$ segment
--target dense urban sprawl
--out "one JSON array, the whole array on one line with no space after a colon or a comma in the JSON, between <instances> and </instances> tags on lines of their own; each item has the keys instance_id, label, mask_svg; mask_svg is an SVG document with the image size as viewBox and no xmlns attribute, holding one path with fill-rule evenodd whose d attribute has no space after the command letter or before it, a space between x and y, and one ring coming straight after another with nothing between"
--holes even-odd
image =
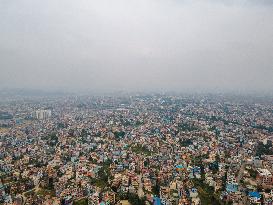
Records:
<instances>
[{"instance_id":1,"label":"dense urban sprawl","mask_svg":"<svg viewBox=\"0 0 273 205\"><path fill-rule=\"evenodd\" d=\"M95 97L83 96L39 97L31 99L12 98L1 101L0 110L0 204L43 204L47 205L68 204L125 204L140 205L145 204L166 205L177 204L181 205L216 204L257 204L272 205L273 193L273 100L249 96L199 95L136 95L128 96L99 96Z\"/></svg>"}]
</instances>

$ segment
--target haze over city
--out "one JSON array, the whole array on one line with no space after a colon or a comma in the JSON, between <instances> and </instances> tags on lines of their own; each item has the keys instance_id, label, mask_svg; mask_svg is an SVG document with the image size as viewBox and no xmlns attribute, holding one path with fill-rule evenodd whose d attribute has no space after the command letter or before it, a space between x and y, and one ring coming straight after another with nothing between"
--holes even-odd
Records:
<instances>
[{"instance_id":1,"label":"haze over city","mask_svg":"<svg viewBox=\"0 0 273 205\"><path fill-rule=\"evenodd\" d=\"M273 205L273 0L41 0L0 0L0 205Z\"/></svg>"},{"instance_id":2,"label":"haze over city","mask_svg":"<svg viewBox=\"0 0 273 205\"><path fill-rule=\"evenodd\" d=\"M117 0L113 1L101 0L80 0L76 1L68 0L48 0L44 1L28 0L1 0L0 7L0 89L13 88L67 91L115 91L119 90L130 91L208 91L273 92L273 4L271 0L265 1L254 0L222 1L206 0L202 1L176 0Z\"/></svg>"}]
</instances>

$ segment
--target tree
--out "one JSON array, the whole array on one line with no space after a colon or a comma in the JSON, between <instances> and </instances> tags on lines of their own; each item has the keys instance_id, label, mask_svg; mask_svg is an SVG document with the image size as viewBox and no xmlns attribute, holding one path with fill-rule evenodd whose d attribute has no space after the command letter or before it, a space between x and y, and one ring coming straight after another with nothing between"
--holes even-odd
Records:
<instances>
[{"instance_id":1,"label":"tree","mask_svg":"<svg viewBox=\"0 0 273 205\"><path fill-rule=\"evenodd\" d=\"M137 194L128 194L128 201L133 205L145 205L145 203L146 199L144 198L139 198Z\"/></svg>"}]
</instances>

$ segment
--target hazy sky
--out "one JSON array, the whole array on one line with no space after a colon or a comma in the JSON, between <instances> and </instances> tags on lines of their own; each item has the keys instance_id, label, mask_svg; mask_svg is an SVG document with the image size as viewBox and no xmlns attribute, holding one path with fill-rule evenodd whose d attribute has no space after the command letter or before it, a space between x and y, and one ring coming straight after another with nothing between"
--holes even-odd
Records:
<instances>
[{"instance_id":1,"label":"hazy sky","mask_svg":"<svg viewBox=\"0 0 273 205\"><path fill-rule=\"evenodd\" d=\"M0 88L22 88L70 90L76 91L81 90L109 91L114 90L174 90L178 91L189 90L210 90L273 91L273 0L196 0L192 1L188 0L0 0Z\"/></svg>"}]
</instances>

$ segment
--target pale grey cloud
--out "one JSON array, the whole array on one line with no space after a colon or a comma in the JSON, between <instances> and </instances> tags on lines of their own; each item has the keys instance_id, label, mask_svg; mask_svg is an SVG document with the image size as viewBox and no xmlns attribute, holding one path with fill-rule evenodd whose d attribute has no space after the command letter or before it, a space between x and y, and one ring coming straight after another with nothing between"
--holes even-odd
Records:
<instances>
[{"instance_id":1,"label":"pale grey cloud","mask_svg":"<svg viewBox=\"0 0 273 205\"><path fill-rule=\"evenodd\" d=\"M273 1L243 0L220 1L212 0L193 1L187 0L90 0L48 0L44 1L30 0L0 0L0 51L1 87L13 87L55 89L90 90L111 90L115 89L134 90L183 90L187 89L218 90L250 90L273 91Z\"/></svg>"}]
</instances>

